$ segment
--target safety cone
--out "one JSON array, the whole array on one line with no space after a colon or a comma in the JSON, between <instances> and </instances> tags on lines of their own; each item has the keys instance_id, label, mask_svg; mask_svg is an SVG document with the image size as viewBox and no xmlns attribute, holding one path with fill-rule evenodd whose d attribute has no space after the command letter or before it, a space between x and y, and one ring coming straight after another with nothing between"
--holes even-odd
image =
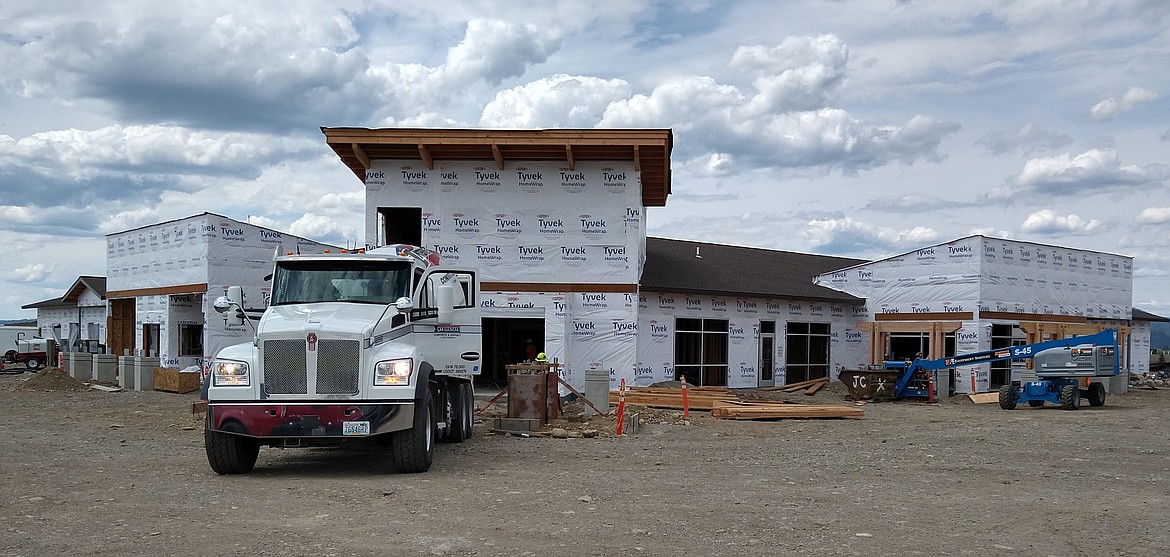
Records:
<instances>
[{"instance_id":1,"label":"safety cone","mask_svg":"<svg viewBox=\"0 0 1170 557\"><path fill-rule=\"evenodd\" d=\"M626 388L625 379L622 377L619 388L619 401L617 413L616 435L620 437L623 433L624 411L624 396Z\"/></svg>"}]
</instances>

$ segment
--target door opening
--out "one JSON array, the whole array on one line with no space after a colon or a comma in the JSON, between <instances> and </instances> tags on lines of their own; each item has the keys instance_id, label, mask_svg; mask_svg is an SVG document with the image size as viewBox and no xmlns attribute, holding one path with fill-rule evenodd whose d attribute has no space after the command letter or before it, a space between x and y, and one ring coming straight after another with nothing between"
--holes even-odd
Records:
<instances>
[{"instance_id":1,"label":"door opening","mask_svg":"<svg viewBox=\"0 0 1170 557\"><path fill-rule=\"evenodd\" d=\"M422 246L422 209L417 207L379 207L377 211L379 220L379 245L400 244L405 244L417 246Z\"/></svg>"},{"instance_id":2,"label":"door opening","mask_svg":"<svg viewBox=\"0 0 1170 557\"><path fill-rule=\"evenodd\" d=\"M142 325L142 355L146 357L155 357L159 355L160 345L160 336L161 326L157 323L146 323Z\"/></svg>"},{"instance_id":3,"label":"door opening","mask_svg":"<svg viewBox=\"0 0 1170 557\"><path fill-rule=\"evenodd\" d=\"M507 374L506 365L520 363L529 358L529 340L536 353L545 352L544 337L545 324L543 318L484 318L483 319L483 368L475 380L478 386L500 389L507 387Z\"/></svg>"},{"instance_id":4,"label":"door opening","mask_svg":"<svg viewBox=\"0 0 1170 557\"><path fill-rule=\"evenodd\" d=\"M774 373L775 335L775 321L761 321L759 325L759 380L758 382L760 387L765 387L774 386L775 382Z\"/></svg>"}]
</instances>

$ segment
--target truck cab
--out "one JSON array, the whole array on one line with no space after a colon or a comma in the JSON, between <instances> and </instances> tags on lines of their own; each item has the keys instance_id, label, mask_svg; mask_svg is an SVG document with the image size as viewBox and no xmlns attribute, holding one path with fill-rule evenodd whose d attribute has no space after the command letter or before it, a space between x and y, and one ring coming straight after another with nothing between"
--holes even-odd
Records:
<instances>
[{"instance_id":1,"label":"truck cab","mask_svg":"<svg viewBox=\"0 0 1170 557\"><path fill-rule=\"evenodd\" d=\"M205 445L209 464L219 474L247 473L254 467L261 447L305 447L338 445L356 440L389 446L389 468L404 472L424 472L431 466L435 441L460 442L471 436L474 411L472 377L480 372L482 355L478 273L471 269L442 267L438 254L420 247L400 245L344 253L292 254L276 257L269 305L256 325L254 341L224 348L207 365ZM233 325L245 322L241 289L233 287L213 305Z\"/></svg>"}]
</instances>

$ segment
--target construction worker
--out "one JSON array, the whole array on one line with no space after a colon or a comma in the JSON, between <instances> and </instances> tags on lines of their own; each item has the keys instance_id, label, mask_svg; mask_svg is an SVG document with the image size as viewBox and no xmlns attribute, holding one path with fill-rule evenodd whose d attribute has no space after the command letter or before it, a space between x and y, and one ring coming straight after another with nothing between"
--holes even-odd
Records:
<instances>
[{"instance_id":1,"label":"construction worker","mask_svg":"<svg viewBox=\"0 0 1170 557\"><path fill-rule=\"evenodd\" d=\"M536 358L538 351L532 339L527 339L526 354L526 358L528 361L532 361Z\"/></svg>"}]
</instances>

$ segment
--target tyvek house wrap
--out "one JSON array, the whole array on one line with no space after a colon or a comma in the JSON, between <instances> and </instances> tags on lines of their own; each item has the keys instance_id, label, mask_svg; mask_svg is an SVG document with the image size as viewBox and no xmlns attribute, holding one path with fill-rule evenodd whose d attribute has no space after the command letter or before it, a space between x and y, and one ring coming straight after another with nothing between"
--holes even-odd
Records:
<instances>
[{"instance_id":1,"label":"tyvek house wrap","mask_svg":"<svg viewBox=\"0 0 1170 557\"><path fill-rule=\"evenodd\" d=\"M818 276L814 283L866 298L873 313L921 313L986 311L1068 315L1107 319L1129 319L1131 315L1133 258L1126 256L979 236L971 236L882 260Z\"/></svg>"},{"instance_id":2,"label":"tyvek house wrap","mask_svg":"<svg viewBox=\"0 0 1170 557\"><path fill-rule=\"evenodd\" d=\"M207 284L206 292L171 295L138 296L136 300L136 331L141 331L144 323L156 323L160 325L159 353L164 365L180 368L200 364L198 357L179 357L179 325L198 321L204 324L203 357L208 359L224 347L251 339L253 333L250 326L228 327L223 318L210 307L215 298L225 293L228 286L243 286L245 306L253 317L258 317L267 306L270 285L264 278L272 272L274 255L291 252L318 253L335 247L210 213L107 235L107 291L151 289Z\"/></svg>"}]
</instances>

